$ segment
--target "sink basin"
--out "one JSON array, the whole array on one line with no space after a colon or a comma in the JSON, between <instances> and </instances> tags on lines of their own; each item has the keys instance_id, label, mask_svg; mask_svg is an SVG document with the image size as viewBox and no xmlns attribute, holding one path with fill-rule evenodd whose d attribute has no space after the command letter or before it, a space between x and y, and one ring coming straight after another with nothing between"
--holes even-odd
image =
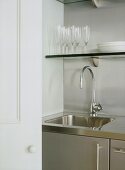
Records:
<instances>
[{"instance_id":1,"label":"sink basin","mask_svg":"<svg viewBox=\"0 0 125 170\"><path fill-rule=\"evenodd\" d=\"M46 123L59 124L66 126L78 126L89 127L96 128L100 128L104 125L112 121L113 119L114 118L101 117L97 117L83 116L69 115L65 115L60 117L59 117L49 120L45 121Z\"/></svg>"}]
</instances>

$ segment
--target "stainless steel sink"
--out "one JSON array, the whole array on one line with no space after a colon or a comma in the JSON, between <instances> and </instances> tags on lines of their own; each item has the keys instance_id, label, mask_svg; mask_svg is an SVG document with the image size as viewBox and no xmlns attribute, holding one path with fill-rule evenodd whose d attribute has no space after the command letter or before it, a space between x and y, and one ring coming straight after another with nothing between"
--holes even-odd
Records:
<instances>
[{"instance_id":1,"label":"stainless steel sink","mask_svg":"<svg viewBox=\"0 0 125 170\"><path fill-rule=\"evenodd\" d=\"M89 127L96 128L100 128L104 125L112 121L113 119L114 118L101 117L97 117L83 116L69 115L65 115L60 117L59 117L49 120L45 121L46 123L59 124L66 126L78 126Z\"/></svg>"}]
</instances>

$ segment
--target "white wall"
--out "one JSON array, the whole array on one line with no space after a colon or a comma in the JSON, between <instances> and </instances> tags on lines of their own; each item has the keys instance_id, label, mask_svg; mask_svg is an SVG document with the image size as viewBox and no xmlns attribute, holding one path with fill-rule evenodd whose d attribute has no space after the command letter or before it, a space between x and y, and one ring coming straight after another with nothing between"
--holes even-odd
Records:
<instances>
[{"instance_id":1,"label":"white wall","mask_svg":"<svg viewBox=\"0 0 125 170\"><path fill-rule=\"evenodd\" d=\"M91 36L89 44L90 49L91 48L96 48L96 43L98 43L104 41L112 41L125 40L125 25L124 21L125 15L125 3L119 3L119 5L118 5L115 3L109 6L102 8L96 8L92 6L90 2L83 2L79 3L74 3L70 5L65 5L65 11L64 9L65 19L65 25L77 25L79 26L88 24L90 26L91 30Z\"/></svg>"},{"instance_id":2,"label":"white wall","mask_svg":"<svg viewBox=\"0 0 125 170\"><path fill-rule=\"evenodd\" d=\"M63 110L63 59L46 59L45 56L46 54L50 54L52 52L52 46L53 42L52 38L52 34L55 29L58 25L63 25L64 17L64 5L61 3L55 0L43 0L43 56L42 60L43 64L43 116L44 116L60 112L64 111ZM51 52L50 51L50 41L51 43Z\"/></svg>"},{"instance_id":3,"label":"white wall","mask_svg":"<svg viewBox=\"0 0 125 170\"><path fill-rule=\"evenodd\" d=\"M114 114L125 115L125 58L121 59L117 58L115 59L101 59L100 64L98 68L94 68L92 64L91 59L75 59L71 60L71 59L64 60L64 106L65 110L72 111L70 110L77 111L88 111L90 106L91 90L91 80L88 72L85 75L86 79L84 83L84 87L81 91L79 88L79 83L80 71L84 65L91 65L95 74L96 78L97 90L97 100L101 103L103 107L103 111L110 114ZM125 3L119 3L121 4L115 3L107 7L98 9L92 7L88 2L84 3L78 3L70 5L65 5L65 25L79 25L79 26L88 24L91 28L91 36L89 44L89 48L92 49L96 48L96 44L100 42L107 41L112 41L125 40L125 24L124 20L125 16Z\"/></svg>"}]
</instances>

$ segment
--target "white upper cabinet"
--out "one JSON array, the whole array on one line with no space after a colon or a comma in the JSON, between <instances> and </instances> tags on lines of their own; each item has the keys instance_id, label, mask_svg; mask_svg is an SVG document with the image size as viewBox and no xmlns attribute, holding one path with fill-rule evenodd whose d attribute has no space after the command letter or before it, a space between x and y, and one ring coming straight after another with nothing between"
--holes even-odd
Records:
<instances>
[{"instance_id":1,"label":"white upper cabinet","mask_svg":"<svg viewBox=\"0 0 125 170\"><path fill-rule=\"evenodd\" d=\"M20 49L19 38L20 34L19 30L20 22L20 5L19 0L10 0L12 1L6 0L1 0L0 3L0 123L6 123L17 122L19 118L19 67Z\"/></svg>"},{"instance_id":2,"label":"white upper cabinet","mask_svg":"<svg viewBox=\"0 0 125 170\"><path fill-rule=\"evenodd\" d=\"M41 100L42 96L41 81L41 73L42 43L42 0L0 0L0 170L41 170L41 120L42 104Z\"/></svg>"}]
</instances>

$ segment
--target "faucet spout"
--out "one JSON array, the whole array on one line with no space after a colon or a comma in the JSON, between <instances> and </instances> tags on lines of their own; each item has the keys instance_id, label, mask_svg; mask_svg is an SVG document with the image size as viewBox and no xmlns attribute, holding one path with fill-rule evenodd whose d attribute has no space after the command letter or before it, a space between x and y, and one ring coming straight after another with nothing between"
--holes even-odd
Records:
<instances>
[{"instance_id":1,"label":"faucet spout","mask_svg":"<svg viewBox=\"0 0 125 170\"><path fill-rule=\"evenodd\" d=\"M89 71L92 78L92 97L90 109L90 115L93 116L97 116L97 112L98 112L103 109L102 108L101 104L97 104L96 102L95 91L95 77L93 72L90 66L87 66L83 67L83 68L80 75L80 87L82 90L83 86L83 74L85 70L88 70Z\"/></svg>"}]
</instances>

